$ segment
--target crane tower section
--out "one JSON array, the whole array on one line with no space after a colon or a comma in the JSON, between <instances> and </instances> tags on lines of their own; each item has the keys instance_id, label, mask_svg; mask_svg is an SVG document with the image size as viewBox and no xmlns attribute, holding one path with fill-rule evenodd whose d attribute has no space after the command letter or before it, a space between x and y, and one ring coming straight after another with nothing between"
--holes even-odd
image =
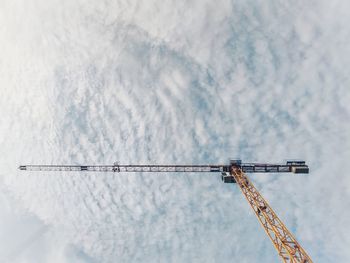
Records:
<instances>
[{"instance_id":1,"label":"crane tower section","mask_svg":"<svg viewBox=\"0 0 350 263\"><path fill-rule=\"evenodd\" d=\"M265 231L269 237L283 262L294 263L312 263L311 259L292 234L278 217L267 202L240 168L232 166L230 174L238 185Z\"/></svg>"}]
</instances>

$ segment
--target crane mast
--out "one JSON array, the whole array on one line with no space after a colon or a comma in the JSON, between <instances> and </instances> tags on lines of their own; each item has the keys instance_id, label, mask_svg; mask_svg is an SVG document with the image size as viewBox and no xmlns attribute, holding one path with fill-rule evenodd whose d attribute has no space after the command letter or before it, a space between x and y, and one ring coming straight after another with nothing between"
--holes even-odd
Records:
<instances>
[{"instance_id":1,"label":"crane mast","mask_svg":"<svg viewBox=\"0 0 350 263\"><path fill-rule=\"evenodd\" d=\"M308 173L309 169L305 162L292 160L288 161L284 164L271 164L249 163L244 163L240 160L230 160L229 165L222 164L186 165L122 165L115 163L112 165L22 165L18 167L22 171L68 171L103 172L208 172L221 172L221 178L224 183L236 183L247 200L259 221L272 242L283 262L294 263L312 263L312 260L272 209L268 203L262 196L249 179L245 173L285 173L289 172L298 173Z\"/></svg>"},{"instance_id":2,"label":"crane mast","mask_svg":"<svg viewBox=\"0 0 350 263\"><path fill-rule=\"evenodd\" d=\"M272 209L268 203L263 197L240 168L232 167L231 173L254 212L259 221L272 242L283 262L312 262L312 261L305 251L300 245L295 238Z\"/></svg>"}]
</instances>

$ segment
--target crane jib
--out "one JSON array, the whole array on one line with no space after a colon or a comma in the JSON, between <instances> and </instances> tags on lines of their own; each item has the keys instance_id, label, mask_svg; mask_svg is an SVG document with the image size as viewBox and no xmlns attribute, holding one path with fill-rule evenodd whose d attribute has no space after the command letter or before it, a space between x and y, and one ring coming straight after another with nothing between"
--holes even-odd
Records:
<instances>
[{"instance_id":1,"label":"crane jib","mask_svg":"<svg viewBox=\"0 0 350 263\"><path fill-rule=\"evenodd\" d=\"M309 168L304 161L298 160L290 160L283 164L242 163L240 159L230 160L229 165L134 165L122 165L115 163L112 165L22 165L18 167L20 170L29 171L47 171L96 172L152 172L161 172L165 173L170 172L221 172L221 178L224 183L235 183L239 187L276 249L283 262L295 262L312 263L311 259L292 234L278 217L267 202L258 191L245 173L281 173L292 172L298 174L309 173Z\"/></svg>"},{"instance_id":2,"label":"crane jib","mask_svg":"<svg viewBox=\"0 0 350 263\"><path fill-rule=\"evenodd\" d=\"M117 164L111 165L23 165L19 166L19 170L34 171L79 171L102 172L225 172L229 173L232 167L240 168L244 173L286 173L290 172L297 173L309 173L309 167L304 164L295 163L279 164L265 164L243 163L238 164L222 165L121 165Z\"/></svg>"}]
</instances>

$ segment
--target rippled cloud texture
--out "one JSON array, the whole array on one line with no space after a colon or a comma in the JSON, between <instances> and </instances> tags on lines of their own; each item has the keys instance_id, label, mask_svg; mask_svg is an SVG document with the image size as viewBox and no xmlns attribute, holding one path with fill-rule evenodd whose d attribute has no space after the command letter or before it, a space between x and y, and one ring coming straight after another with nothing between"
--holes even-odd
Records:
<instances>
[{"instance_id":1,"label":"rippled cloud texture","mask_svg":"<svg viewBox=\"0 0 350 263\"><path fill-rule=\"evenodd\" d=\"M222 184L217 174L111 174L21 173L15 169L21 163L73 163L110 164L117 160L122 163L224 163L231 157L239 157L246 161L279 162L286 158L306 159L312 169L310 175L251 175L252 179L315 262L350 262L349 246L350 191L347 165L350 154L350 94L349 90L350 38L349 21L350 6L347 1L262 1L143 1L46 1L42 0L16 1L2 0L0 4L0 112L1 180L0 217L0 260L7 262L279 262L277 254L236 186Z\"/></svg>"}]
</instances>

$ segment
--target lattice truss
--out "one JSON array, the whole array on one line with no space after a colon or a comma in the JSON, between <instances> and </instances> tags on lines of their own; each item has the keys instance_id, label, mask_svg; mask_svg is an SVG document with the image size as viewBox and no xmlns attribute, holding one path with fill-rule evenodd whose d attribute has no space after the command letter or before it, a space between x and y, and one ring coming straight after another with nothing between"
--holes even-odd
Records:
<instances>
[{"instance_id":1,"label":"lattice truss","mask_svg":"<svg viewBox=\"0 0 350 263\"><path fill-rule=\"evenodd\" d=\"M261 195L248 178L240 168L232 167L230 173L234 178L253 210L267 234L271 240L283 261L292 263L293 262L312 263L311 259L296 240L272 209L267 202Z\"/></svg>"},{"instance_id":2,"label":"lattice truss","mask_svg":"<svg viewBox=\"0 0 350 263\"><path fill-rule=\"evenodd\" d=\"M281 258L285 262L289 262L312 263L311 259L277 216L264 198L260 194L244 173L283 173L292 172L296 174L305 174L309 173L309 169L305 162L300 160L290 160L283 164L242 163L241 160L230 160L230 165L217 164L211 165L207 164L203 165L119 165L117 162L112 165L20 165L19 169L25 171L47 171L100 172L194 172L221 172L224 183L237 183L253 210L267 234L277 250Z\"/></svg>"}]
</instances>

